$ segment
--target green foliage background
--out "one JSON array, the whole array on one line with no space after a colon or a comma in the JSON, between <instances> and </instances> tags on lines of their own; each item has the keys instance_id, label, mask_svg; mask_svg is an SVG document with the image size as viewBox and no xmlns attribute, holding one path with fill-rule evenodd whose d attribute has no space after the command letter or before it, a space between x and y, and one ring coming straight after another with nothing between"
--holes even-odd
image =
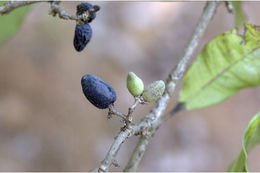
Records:
<instances>
[{"instance_id":1,"label":"green foliage background","mask_svg":"<svg viewBox=\"0 0 260 173\"><path fill-rule=\"evenodd\" d=\"M5 41L8 39L17 32L22 23L23 20L28 12L30 8L30 6L24 6L26 7L21 7L7 14L3 15L0 16L0 25L1 23L0 32L0 45ZM2 1L1 0L0 5L2 5L6 2Z\"/></svg>"},{"instance_id":2,"label":"green foliage background","mask_svg":"<svg viewBox=\"0 0 260 173\"><path fill-rule=\"evenodd\" d=\"M229 172L249 172L248 163L248 152L255 146L260 143L260 112L253 117L249 124L247 129L245 131L242 144L242 149L237 159L232 163L228 169Z\"/></svg>"}]
</instances>

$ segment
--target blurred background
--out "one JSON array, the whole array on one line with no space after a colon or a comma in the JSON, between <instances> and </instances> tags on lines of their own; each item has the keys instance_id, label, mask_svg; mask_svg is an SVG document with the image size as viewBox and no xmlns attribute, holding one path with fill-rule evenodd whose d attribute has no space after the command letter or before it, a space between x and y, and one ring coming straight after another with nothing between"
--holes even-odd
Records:
<instances>
[{"instance_id":1,"label":"blurred background","mask_svg":"<svg viewBox=\"0 0 260 173\"><path fill-rule=\"evenodd\" d=\"M125 113L134 100L126 88L126 76L129 71L135 72L147 84L155 80L165 79L172 67L176 65L203 9L205 2L92 2L101 6L96 19L92 22L93 36L85 50L79 53L74 50L73 42L75 22L62 20L48 15L49 4L45 3L35 4L24 21L18 33L0 47L0 171L87 171L98 166L105 156L115 136L119 132L121 125L118 118L106 119L107 110L100 110L90 104L83 95L80 83L80 79L84 74L91 73L100 77L112 85L117 93L116 109ZM243 90L228 100L218 105L194 111L182 111L160 128L152 140L137 171L224 171L240 152L243 132L251 118L259 111L260 87ZM218 9L214 19L210 24L197 51L197 54L206 43L217 35L233 28L234 24L233 15L228 13L223 3ZM121 148L116 159L121 167L117 168L112 167L111 171L119 171L123 169L135 146L138 137L131 137ZM259 2L244 2L243 8L247 14L249 23L260 25ZM260 146L256 146L249 154L249 167L251 171L260 171ZM135 112L134 122L138 122L155 105L152 103L145 106L139 106ZM63 2L60 6L74 15L77 2ZM166 111L173 107L179 96L176 91ZM182 87L180 83L177 92Z\"/></svg>"}]
</instances>

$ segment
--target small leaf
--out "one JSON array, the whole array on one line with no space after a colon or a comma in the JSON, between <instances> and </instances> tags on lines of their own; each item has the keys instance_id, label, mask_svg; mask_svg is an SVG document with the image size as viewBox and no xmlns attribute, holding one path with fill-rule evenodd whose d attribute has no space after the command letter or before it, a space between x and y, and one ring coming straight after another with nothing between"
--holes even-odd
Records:
<instances>
[{"instance_id":1,"label":"small leaf","mask_svg":"<svg viewBox=\"0 0 260 173\"><path fill-rule=\"evenodd\" d=\"M127 87L129 91L134 97L137 96L141 95L143 93L144 87L143 81L137 76L136 77L135 73L131 72L129 72L127 78Z\"/></svg>"},{"instance_id":2,"label":"small leaf","mask_svg":"<svg viewBox=\"0 0 260 173\"><path fill-rule=\"evenodd\" d=\"M246 20L246 16L243 11L242 6L242 1L231 1L232 4L234 8L235 18L235 26L240 27L244 24Z\"/></svg>"},{"instance_id":3,"label":"small leaf","mask_svg":"<svg viewBox=\"0 0 260 173\"><path fill-rule=\"evenodd\" d=\"M219 103L227 99L242 89L249 87L254 87L260 84L260 32L256 30L254 25L247 24L245 30L244 36L239 36L236 29L234 29L218 36L207 44L199 55L197 60L192 65L185 75L184 78L184 82L182 90L180 94L180 102L185 103L187 110L202 108Z\"/></svg>"},{"instance_id":4,"label":"small leaf","mask_svg":"<svg viewBox=\"0 0 260 173\"><path fill-rule=\"evenodd\" d=\"M248 126L248 127L244 133L242 145L242 149L237 159L229 166L228 171L231 172L249 172L248 165L248 161L247 156L248 158L248 152L256 145L260 143L260 112L254 116L251 120Z\"/></svg>"},{"instance_id":5,"label":"small leaf","mask_svg":"<svg viewBox=\"0 0 260 173\"><path fill-rule=\"evenodd\" d=\"M28 6L24 6L26 7L22 7L18 8L11 12L7 14L1 15L0 13L0 21L1 25L0 30L0 45L9 38L17 32L22 22L26 15L29 10L30 7ZM6 2L0 2L0 5L2 5Z\"/></svg>"}]
</instances>

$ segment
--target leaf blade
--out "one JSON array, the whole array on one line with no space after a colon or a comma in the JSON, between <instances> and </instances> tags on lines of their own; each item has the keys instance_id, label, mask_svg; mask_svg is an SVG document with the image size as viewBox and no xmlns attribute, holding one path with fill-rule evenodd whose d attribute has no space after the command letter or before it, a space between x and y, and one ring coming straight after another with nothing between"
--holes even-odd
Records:
<instances>
[{"instance_id":1,"label":"leaf blade","mask_svg":"<svg viewBox=\"0 0 260 173\"><path fill-rule=\"evenodd\" d=\"M260 84L260 32L256 30L254 25L245 24L246 30L244 36L237 35L237 29L234 29L218 36L206 45L198 56L198 59L194 62L185 75L183 87L180 93L180 97L179 101L185 103L187 110L197 109L213 105L221 102L227 99L242 89L249 87L254 87Z\"/></svg>"},{"instance_id":2,"label":"leaf blade","mask_svg":"<svg viewBox=\"0 0 260 173\"><path fill-rule=\"evenodd\" d=\"M249 172L248 163L248 154L254 146L260 143L260 112L258 112L251 120L247 128L244 133L242 145L242 149L239 155L235 161L230 165L227 171L232 172Z\"/></svg>"}]
</instances>

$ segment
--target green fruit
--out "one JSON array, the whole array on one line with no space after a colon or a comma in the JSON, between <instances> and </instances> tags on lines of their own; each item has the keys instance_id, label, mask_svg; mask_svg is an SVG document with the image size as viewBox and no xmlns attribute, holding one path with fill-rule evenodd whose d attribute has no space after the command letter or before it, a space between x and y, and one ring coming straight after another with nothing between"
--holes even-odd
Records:
<instances>
[{"instance_id":1,"label":"green fruit","mask_svg":"<svg viewBox=\"0 0 260 173\"><path fill-rule=\"evenodd\" d=\"M141 95L143 93L144 87L143 81L137 76L136 77L135 73L131 72L129 72L127 78L127 87L129 91L134 97L137 96Z\"/></svg>"},{"instance_id":2,"label":"green fruit","mask_svg":"<svg viewBox=\"0 0 260 173\"><path fill-rule=\"evenodd\" d=\"M157 81L155 81L150 84L145 88L143 93L142 96L144 100L144 101L149 102L153 102L160 98L163 94L165 89L165 83L161 80Z\"/></svg>"}]
</instances>

